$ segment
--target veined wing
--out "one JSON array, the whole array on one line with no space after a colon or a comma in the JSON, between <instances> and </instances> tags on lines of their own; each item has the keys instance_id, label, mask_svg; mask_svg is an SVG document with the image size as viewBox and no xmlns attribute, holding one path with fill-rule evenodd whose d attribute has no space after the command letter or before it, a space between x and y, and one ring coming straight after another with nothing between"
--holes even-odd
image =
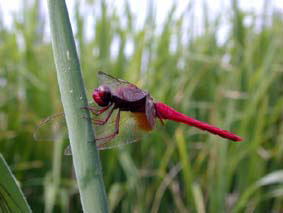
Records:
<instances>
[{"instance_id":1,"label":"veined wing","mask_svg":"<svg viewBox=\"0 0 283 213\"><path fill-rule=\"evenodd\" d=\"M116 120L118 112L118 109L113 116L112 118L111 125L96 126L97 137L95 138L99 139L96 141L98 149L101 150L110 149L115 147L119 147L123 146L127 144L138 142L141 138L144 132L140 129L135 118L132 113L128 112L125 112L121 111L120 113L121 119L119 125L119 133L113 138L109 140L110 139L102 139L100 138L105 138L110 135L114 133L116 126L112 124L116 124Z\"/></svg>"},{"instance_id":2,"label":"veined wing","mask_svg":"<svg viewBox=\"0 0 283 213\"><path fill-rule=\"evenodd\" d=\"M113 117L109 124L101 125L103 126L97 125L95 125L97 150L106 150L116 148L122 148L129 144L135 143L140 141L142 136L144 133L139 127L136 122L135 118L133 117L131 113L127 112L121 112L121 120L119 126L119 134L114 137L110 139L106 137L114 133L115 129L116 117L118 112L117 111L112 115ZM72 155L71 151L70 144L66 149L64 153L66 155ZM101 139L103 138L107 138L108 139Z\"/></svg>"},{"instance_id":3,"label":"veined wing","mask_svg":"<svg viewBox=\"0 0 283 213\"><path fill-rule=\"evenodd\" d=\"M116 78L112 76L101 71L99 71L97 75L99 81L99 85L106 85L110 87L110 89L116 90L117 88L126 86L130 84L131 84L131 83L125 80Z\"/></svg>"},{"instance_id":4,"label":"veined wing","mask_svg":"<svg viewBox=\"0 0 283 213\"><path fill-rule=\"evenodd\" d=\"M126 115L132 113L121 112L121 118L119 124L119 133L116 137L108 139L98 139L101 138L106 138L110 135L115 131L116 124L117 110L115 110L109 120L105 125L94 125L97 141L97 148L100 150L110 149L139 141L141 136L141 132L137 126L135 120L132 116ZM42 120L35 130L34 135L35 140L40 141L56 141L60 135L60 139L64 138L66 139L68 138L66 125L64 113L57 113ZM107 115L108 111L99 116L93 116L92 119L104 120ZM70 148L66 148L65 154L70 154Z\"/></svg>"},{"instance_id":5,"label":"veined wing","mask_svg":"<svg viewBox=\"0 0 283 213\"><path fill-rule=\"evenodd\" d=\"M109 87L112 93L112 95L114 95L124 100L130 101L132 102L140 100L144 98L148 93L142 90L133 84L121 79L116 78L112 76L100 71L98 74L99 84L101 85L105 85Z\"/></svg>"},{"instance_id":6,"label":"veined wing","mask_svg":"<svg viewBox=\"0 0 283 213\"><path fill-rule=\"evenodd\" d=\"M44 119L40 121L40 122L36 127L33 133L33 138L37 141L55 141L60 138L60 139L64 139L67 135L67 130L65 120L64 112L59 112Z\"/></svg>"}]
</instances>

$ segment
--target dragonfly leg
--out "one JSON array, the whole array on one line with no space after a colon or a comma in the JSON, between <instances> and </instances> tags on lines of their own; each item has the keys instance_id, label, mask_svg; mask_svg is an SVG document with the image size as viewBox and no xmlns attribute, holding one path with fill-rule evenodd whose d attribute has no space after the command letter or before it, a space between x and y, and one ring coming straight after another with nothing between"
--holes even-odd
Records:
<instances>
[{"instance_id":1,"label":"dragonfly leg","mask_svg":"<svg viewBox=\"0 0 283 213\"><path fill-rule=\"evenodd\" d=\"M84 109L91 111L93 114L98 115L102 114L103 113L107 110L113 105L111 104L107 105L109 106L103 107L103 108L99 110L94 107L89 106L83 107L81 108Z\"/></svg>"},{"instance_id":2,"label":"dragonfly leg","mask_svg":"<svg viewBox=\"0 0 283 213\"><path fill-rule=\"evenodd\" d=\"M106 143L112 139L119 134L120 117L120 111L119 109L115 122L115 129L113 133L107 136L99 138L96 138L97 141L101 141L102 142L98 144L98 148L101 147Z\"/></svg>"},{"instance_id":3,"label":"dragonfly leg","mask_svg":"<svg viewBox=\"0 0 283 213\"><path fill-rule=\"evenodd\" d=\"M111 116L115 108L114 106L110 111L106 118L103 120L92 119L94 123L94 124L99 125L104 125L106 122L107 124L107 122Z\"/></svg>"}]
</instances>

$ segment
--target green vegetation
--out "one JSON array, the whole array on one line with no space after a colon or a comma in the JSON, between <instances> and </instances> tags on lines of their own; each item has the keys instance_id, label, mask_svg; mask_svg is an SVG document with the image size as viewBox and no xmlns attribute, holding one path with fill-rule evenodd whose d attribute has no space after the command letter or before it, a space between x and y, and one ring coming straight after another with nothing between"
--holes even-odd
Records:
<instances>
[{"instance_id":1,"label":"green vegetation","mask_svg":"<svg viewBox=\"0 0 283 213\"><path fill-rule=\"evenodd\" d=\"M80 66L70 22L68 13L65 1L49 0L48 3L48 11L50 23L52 42L53 51L62 103L64 108L64 112L68 129L68 136L72 150L72 154L74 167L81 200L82 208L84 212L108 212L108 204L102 176L102 172L97 149L96 151L95 139L89 112L85 110L81 110L82 107L87 106L88 102L80 69ZM89 119L82 119L83 116Z\"/></svg>"},{"instance_id":2,"label":"green vegetation","mask_svg":"<svg viewBox=\"0 0 283 213\"><path fill-rule=\"evenodd\" d=\"M75 9L75 22L71 24L76 30L76 38L84 80L88 88L92 89L97 86L96 73L100 70L135 83L151 93L156 100L162 101L193 117L233 131L245 138L244 143L232 143L187 126L170 122L143 138L143 142L116 149L100 152L105 184L111 210L118 212L164 212L168 211L183 212L189 210L199 212L253 212L283 212L283 142L283 123L282 119L283 97L282 83L283 49L283 16L277 11L267 15L264 10L261 16L242 12L234 0L233 7L226 11L224 17L229 27L228 37L220 44L217 40L219 28L222 20L220 16L212 19L209 11L205 11L204 23L197 27L202 29L202 33L195 32L194 24L195 19L190 6L182 16L177 16L173 7L164 24L157 30L153 7L148 8L145 25L137 29L135 17L129 7L125 7L123 17L119 16L114 9L104 3L90 3L101 12L91 14L95 22L93 29L86 29L85 18L80 10L80 2ZM62 110L52 53L51 44L43 31L46 20L39 12L40 0L25 6L20 14L15 14L12 29L5 29L0 16L0 151L18 180L30 206L36 212L68 212L82 209L72 166L72 159L63 155L63 150L69 141L63 141L58 134L58 143L34 142L33 132L40 120ZM86 39L86 30L94 32L94 38ZM126 51L129 43L133 44L133 52ZM250 20L249 24L244 24L247 16Z\"/></svg>"},{"instance_id":3,"label":"green vegetation","mask_svg":"<svg viewBox=\"0 0 283 213\"><path fill-rule=\"evenodd\" d=\"M26 201L14 178L14 177L11 173L11 172L2 155L0 153L0 174L1 172L0 181L0 206L1 212L22 212L26 213L31 212L31 210Z\"/></svg>"}]
</instances>

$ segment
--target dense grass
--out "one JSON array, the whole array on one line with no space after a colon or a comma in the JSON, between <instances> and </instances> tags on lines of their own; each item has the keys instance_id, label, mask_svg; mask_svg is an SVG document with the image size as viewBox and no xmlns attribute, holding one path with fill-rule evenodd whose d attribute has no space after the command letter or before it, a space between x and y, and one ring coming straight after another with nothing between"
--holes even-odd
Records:
<instances>
[{"instance_id":1,"label":"dense grass","mask_svg":"<svg viewBox=\"0 0 283 213\"><path fill-rule=\"evenodd\" d=\"M190 7L182 16L177 16L173 7L160 31L157 31L153 7L148 10L145 24L138 30L136 26L136 20L129 7L125 7L125 14L122 18L106 4L96 2L94 6L100 13L93 13L92 17L96 20L92 30L95 37L87 41L85 20L79 9L80 5L76 7L74 24L83 73L87 87L91 89L98 85L94 76L99 69L135 83L151 92L152 96L191 116L233 131L245 138L244 143L231 143L219 138L182 125L169 122L144 138L141 143L130 145L122 149L109 150L100 153L111 210L119 212L164 212L168 211L183 212L188 210L199 212L225 212L230 211L243 212L276 212L283 211L282 163L283 149L283 127L282 116L283 98L282 79L283 53L283 16L278 11L268 15L264 13L260 16L244 13L237 7L237 1L233 1L233 7L228 9L224 17L229 27L229 33L226 40L222 43L217 42L217 32L223 19L216 17L209 19L211 15L206 10L201 34L194 31L194 15ZM42 28L47 20L39 14L38 6L39 2L35 2L14 17L14 24L12 30L8 30L0 23L0 150L19 181L31 207L35 212L46 211L66 212L69 208L73 211L81 209L70 157L63 156L63 146L68 142L55 143L36 143L32 136L34 129L40 120L61 110L61 106L50 43L46 41ZM130 42L133 46L133 53L126 53L126 47ZM244 24L246 18L250 18L250 24ZM118 46L114 54L113 45Z\"/></svg>"}]
</instances>

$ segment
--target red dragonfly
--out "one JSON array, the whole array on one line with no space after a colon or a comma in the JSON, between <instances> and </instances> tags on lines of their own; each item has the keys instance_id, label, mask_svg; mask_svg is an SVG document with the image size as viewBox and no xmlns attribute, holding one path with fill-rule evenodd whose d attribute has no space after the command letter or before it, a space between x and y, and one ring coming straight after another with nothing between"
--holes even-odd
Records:
<instances>
[{"instance_id":1,"label":"red dragonfly","mask_svg":"<svg viewBox=\"0 0 283 213\"><path fill-rule=\"evenodd\" d=\"M97 136L98 149L108 149L107 144L119 134L120 130L120 124L123 119L121 121L121 112L131 112L134 118L135 123L139 130L150 131L154 129L156 123L156 119L159 119L163 125L163 120L169 120L182 123L199 128L200 129L233 141L242 141L242 138L226 130L223 130L214 126L197 120L179 112L164 103L154 101L148 92L142 90L133 84L127 81L113 77L103 72L98 72L98 77L100 81L101 85L93 91L92 96L95 103L101 108L97 110L97 107L89 106L83 108L90 111L96 116L100 116L104 115L103 119L92 119L94 124L97 126L104 126L110 122L114 127L114 131L106 135L101 136ZM134 140L125 143L131 143L136 141ZM114 117L115 112L115 119Z\"/></svg>"},{"instance_id":2,"label":"red dragonfly","mask_svg":"<svg viewBox=\"0 0 283 213\"><path fill-rule=\"evenodd\" d=\"M95 89L92 95L93 99L99 106L103 108L98 111L93 107L84 107L97 115L110 111L109 112L104 120L94 120L95 123L99 125L103 125L107 123L114 110L118 110L115 123L115 131L111 134L102 138L98 138L98 140L110 140L119 134L120 111L125 111L133 113L138 126L141 130L148 131L154 129L157 117L163 124L163 120L170 120L183 123L209 132L230 140L237 141L242 141L242 138L228 131L218 128L214 126L197 120L181 113L161 102L155 102L148 92L142 90L133 84L124 80L118 79L100 71L98 75L104 84Z\"/></svg>"}]
</instances>

